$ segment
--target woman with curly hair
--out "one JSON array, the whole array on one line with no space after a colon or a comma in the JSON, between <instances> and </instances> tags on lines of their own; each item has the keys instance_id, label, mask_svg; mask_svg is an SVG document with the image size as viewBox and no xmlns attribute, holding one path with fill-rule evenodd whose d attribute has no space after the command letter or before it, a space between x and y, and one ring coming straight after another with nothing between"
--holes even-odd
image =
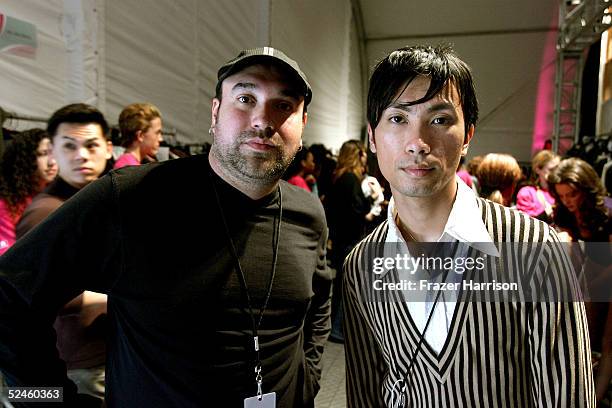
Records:
<instances>
[{"instance_id":1,"label":"woman with curly hair","mask_svg":"<svg viewBox=\"0 0 612 408\"><path fill-rule=\"evenodd\" d=\"M49 135L43 129L32 129L17 134L8 144L0 162L0 255L15 243L15 226L27 206L35 195L43 190L55 177L58 171L56 163L49 155L51 148Z\"/></svg>"},{"instance_id":2,"label":"woman with curly hair","mask_svg":"<svg viewBox=\"0 0 612 408\"><path fill-rule=\"evenodd\" d=\"M595 170L586 162L577 158L563 159L555 170L548 176L548 183L551 191L557 202L554 212L554 222L557 228L568 233L573 241L581 240L589 242L608 242L610 238L610 215L605 205L605 198L607 194Z\"/></svg>"},{"instance_id":3,"label":"woman with curly hair","mask_svg":"<svg viewBox=\"0 0 612 408\"><path fill-rule=\"evenodd\" d=\"M593 167L583 160L576 158L570 158L561 161L549 176L547 181L557 204L554 210L554 225L563 232L561 236L565 236L565 240L591 242L612 242L612 219L609 209L605 206L606 191ZM609 301L610 275L611 260L609 251L600 251L598 244L587 244L580 258L582 265L577 266L583 268L590 294L595 301L586 304L594 366L596 393L599 406L609 406L612 398L612 305ZM572 246L574 252L579 246ZM606 243L605 248L609 248Z\"/></svg>"}]
</instances>

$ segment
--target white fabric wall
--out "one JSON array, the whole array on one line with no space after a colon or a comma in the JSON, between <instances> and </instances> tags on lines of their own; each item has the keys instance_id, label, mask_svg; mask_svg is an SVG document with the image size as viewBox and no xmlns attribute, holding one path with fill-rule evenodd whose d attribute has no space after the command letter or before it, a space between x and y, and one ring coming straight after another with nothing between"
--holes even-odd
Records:
<instances>
[{"instance_id":1,"label":"white fabric wall","mask_svg":"<svg viewBox=\"0 0 612 408\"><path fill-rule=\"evenodd\" d=\"M471 66L474 75L481 119L476 128L476 132L469 151L468 157L491 152L502 152L511 154L519 160L530 161L535 107L542 56L547 33L536 33L496 34L498 35L454 37L449 39L437 38L427 38L409 41L372 41L366 44L370 67L390 51L403 46L420 44L433 45L450 42L459 56Z\"/></svg>"},{"instance_id":2,"label":"white fabric wall","mask_svg":"<svg viewBox=\"0 0 612 408\"><path fill-rule=\"evenodd\" d=\"M141 0L115 0L108 3L106 7L105 29L106 35L106 112L115 122L122 108L129 103L140 101L151 102L161 109L165 129L176 129L179 143L202 143L210 140L209 136L211 100L214 95L217 68L224 62L236 55L240 49L257 46L259 27L259 6L261 2L248 0L208 1L187 0L178 2L147 1L146 8Z\"/></svg>"},{"instance_id":3,"label":"white fabric wall","mask_svg":"<svg viewBox=\"0 0 612 408\"><path fill-rule=\"evenodd\" d=\"M34 59L0 53L0 106L5 110L28 116L47 117L58 108L68 103L82 101L97 105L97 89L99 57L96 53L98 32L97 27L98 16L94 4L94 0L3 0L0 4L0 12L31 23L37 27L37 51ZM4 124L12 128L23 129L35 126L44 127L44 123L14 122Z\"/></svg>"},{"instance_id":4,"label":"white fabric wall","mask_svg":"<svg viewBox=\"0 0 612 408\"><path fill-rule=\"evenodd\" d=\"M271 45L284 50L297 61L309 79L313 90L313 99L308 109L309 120L304 133L305 144L322 143L336 151L346 139L359 138L362 114L361 77L359 71L359 56L354 53L358 51L356 35L350 35L354 29L350 1L298 0L293 1L276 0L271 3Z\"/></svg>"},{"instance_id":5,"label":"white fabric wall","mask_svg":"<svg viewBox=\"0 0 612 408\"><path fill-rule=\"evenodd\" d=\"M176 2L148 0L4 0L0 7L1 12L34 23L38 28L39 50L35 61L0 53L1 107L24 114L48 117L53 111L69 102L84 101L95 105L103 111L111 124L116 123L121 109L132 102L151 102L161 109L165 129L175 129L180 143L196 144L209 141L210 111L218 68L242 49L265 45L277 46L300 63L312 86L314 98L309 108L309 120L304 136L306 144L321 142L336 150L346 138L359 138L362 125L362 90L357 43L349 0L223 0L183 0Z\"/></svg>"}]
</instances>

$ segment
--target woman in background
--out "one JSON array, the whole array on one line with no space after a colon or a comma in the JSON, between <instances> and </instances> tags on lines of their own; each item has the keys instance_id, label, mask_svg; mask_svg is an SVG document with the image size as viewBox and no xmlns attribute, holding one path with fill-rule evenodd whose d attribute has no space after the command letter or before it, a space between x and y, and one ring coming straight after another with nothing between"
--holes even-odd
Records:
<instances>
[{"instance_id":1,"label":"woman in background","mask_svg":"<svg viewBox=\"0 0 612 408\"><path fill-rule=\"evenodd\" d=\"M17 134L7 145L0 164L0 254L2 254L15 243L15 227L23 212L34 196L40 192L56 177L58 169L55 161L49 156L51 148L50 139L46 132L41 129L32 129Z\"/></svg>"},{"instance_id":2,"label":"woman in background","mask_svg":"<svg viewBox=\"0 0 612 408\"><path fill-rule=\"evenodd\" d=\"M556 201L549 191L547 178L550 173L559 163L559 156L549 150L542 150L535 155L532 160L532 185L525 186L520 189L517 195L517 209L531 216L542 220L548 223L552 223L553 219L553 207Z\"/></svg>"},{"instance_id":3,"label":"woman in background","mask_svg":"<svg viewBox=\"0 0 612 408\"><path fill-rule=\"evenodd\" d=\"M362 183L365 174L367 161L367 153L365 147L359 140L349 140L342 145L337 160L337 166L333 176L333 183L326 199L326 210L332 248L330 257L332 265L336 272L332 302L332 332L329 339L338 342L343 342L342 327L342 307L341 303L342 271L343 261L350 251L365 235L367 221L374 221L374 216L371 212L371 204L378 196L373 187L371 195L367 198L362 189Z\"/></svg>"},{"instance_id":4,"label":"woman in background","mask_svg":"<svg viewBox=\"0 0 612 408\"><path fill-rule=\"evenodd\" d=\"M302 188L309 192L311 192L314 185L312 173L314 172L315 168L314 156L307 147L302 147L297 153L293 160L286 171L283 177L289 183ZM307 176L312 181L308 184Z\"/></svg>"},{"instance_id":5,"label":"woman in background","mask_svg":"<svg viewBox=\"0 0 612 408\"><path fill-rule=\"evenodd\" d=\"M510 206L512 197L517 184L522 176L522 172L515 158L507 154L490 153L485 156L476 171L476 176L478 180L480 196L505 206Z\"/></svg>"},{"instance_id":6,"label":"woman in background","mask_svg":"<svg viewBox=\"0 0 612 408\"><path fill-rule=\"evenodd\" d=\"M561 161L548 177L548 182L551 192L557 201L553 215L555 227L562 231L561 237L568 241L586 241L585 250L581 254L582 264L577 267L583 269L589 293L593 301L586 304L594 366L596 392L599 406L609 407L612 394L611 382L612 378L612 304L610 297L610 277L612 260L609 243L612 239L612 225L610 209L606 207L606 191L593 167L583 160L576 158L570 158ZM576 245L571 248L576 251L580 248ZM606 243L605 245L587 243Z\"/></svg>"}]
</instances>

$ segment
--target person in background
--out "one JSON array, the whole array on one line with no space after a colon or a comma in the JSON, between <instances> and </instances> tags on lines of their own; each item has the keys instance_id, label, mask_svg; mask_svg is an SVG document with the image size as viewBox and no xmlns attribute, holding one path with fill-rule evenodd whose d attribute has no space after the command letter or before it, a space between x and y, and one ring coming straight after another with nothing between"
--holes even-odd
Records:
<instances>
[{"instance_id":1,"label":"person in background","mask_svg":"<svg viewBox=\"0 0 612 408\"><path fill-rule=\"evenodd\" d=\"M125 107L120 114L119 119L119 125L121 134L122 146L125 147L125 151L117 160L114 165L115 169L130 165L140 165L141 163L157 161L156 155L159 150L160 144L163 140L162 133L162 121L161 114L158 108L151 104L147 103L134 103Z\"/></svg>"},{"instance_id":2,"label":"person in background","mask_svg":"<svg viewBox=\"0 0 612 408\"><path fill-rule=\"evenodd\" d=\"M593 167L583 160L576 158L563 159L559 164L548 176L548 183L550 191L556 201L553 218L555 227L568 233L573 241L581 240L589 242L608 242L611 231L610 209L605 206L605 199L607 193Z\"/></svg>"},{"instance_id":3,"label":"person in background","mask_svg":"<svg viewBox=\"0 0 612 408\"><path fill-rule=\"evenodd\" d=\"M556 201L549 191L547 178L551 171L558 165L560 160L559 156L549 150L543 150L534 155L532 162L532 185L522 187L518 192L516 202L517 209L531 216L542 220L548 223L552 223L553 207Z\"/></svg>"},{"instance_id":4,"label":"person in background","mask_svg":"<svg viewBox=\"0 0 612 408\"><path fill-rule=\"evenodd\" d=\"M367 153L363 144L357 140L350 140L343 143L338 156L336 169L333 176L334 182L327 196L326 202L327 216L332 244L331 264L337 273L334 282L334 292L332 300L332 331L329 339L336 342L343 342L342 327L342 266L345 258L353 247L365 235L367 222L372 222L375 217L372 212L372 202L378 198L378 191L371 181L368 190L371 194L367 197L363 191L362 185L365 175L367 160Z\"/></svg>"},{"instance_id":5,"label":"person in background","mask_svg":"<svg viewBox=\"0 0 612 408\"><path fill-rule=\"evenodd\" d=\"M57 110L48 121L47 130L52 139L52 154L59 166L59 175L43 192L37 195L26 209L16 228L17 237L20 241L24 235L60 208L64 202L102 175L112 154L112 145L108 139L109 127L102 113L95 108L85 104L71 104ZM100 405L104 399L105 385L105 349L107 299L106 295L91 291L84 291L64 305L57 315L54 325L57 336L57 348L68 369L68 377L76 384L79 393L87 395Z\"/></svg>"},{"instance_id":6,"label":"person in background","mask_svg":"<svg viewBox=\"0 0 612 408\"><path fill-rule=\"evenodd\" d=\"M483 159L476 171L480 192L480 196L505 206L510 206L513 195L517 184L522 176L522 172L518 163L515 158L507 154L489 153Z\"/></svg>"},{"instance_id":7,"label":"person in background","mask_svg":"<svg viewBox=\"0 0 612 408\"><path fill-rule=\"evenodd\" d=\"M465 165L465 158L463 155L460 159L459 166L456 173L457 175L468 187L473 188L472 176L471 175L467 170L466 166Z\"/></svg>"},{"instance_id":8,"label":"person in background","mask_svg":"<svg viewBox=\"0 0 612 408\"><path fill-rule=\"evenodd\" d=\"M612 304L610 297L610 274L612 262L608 245L601 247L594 243L605 243L612 242L612 211L606 205L607 192L593 167L583 160L576 158L563 159L549 175L547 180L550 190L556 201L553 216L553 225L563 233L566 241L583 241L585 245L572 245L573 252L580 252L583 276L586 281L587 293L596 300L587 304L591 345L593 355L596 392L599 406L610 406L612 398ZM602 405L605 399L607 405Z\"/></svg>"},{"instance_id":9,"label":"person in background","mask_svg":"<svg viewBox=\"0 0 612 408\"><path fill-rule=\"evenodd\" d=\"M57 164L50 154L50 140L48 134L43 129L32 129L17 134L7 146L0 163L0 255L15 243L16 237L16 226L24 211L34 196L43 190L57 176Z\"/></svg>"},{"instance_id":10,"label":"person in background","mask_svg":"<svg viewBox=\"0 0 612 408\"><path fill-rule=\"evenodd\" d=\"M315 185L316 181L312 181L313 176L312 175L315 169L314 157L307 147L302 146L289 166L283 177L288 183L304 189L309 192L313 191L311 186ZM310 178L311 183L308 183L307 178Z\"/></svg>"},{"instance_id":11,"label":"person in background","mask_svg":"<svg viewBox=\"0 0 612 408\"><path fill-rule=\"evenodd\" d=\"M466 167L466 171L470 174L472 181L472 188L476 194L479 194L479 189L478 180L476 176L477 169L485 156L478 155L469 160Z\"/></svg>"},{"instance_id":12,"label":"person in background","mask_svg":"<svg viewBox=\"0 0 612 408\"><path fill-rule=\"evenodd\" d=\"M333 176L336 166L336 161L331 152L322 144L312 144L309 149L314 156L315 165L315 169L313 174L317 182L318 195L322 203L325 205L326 197L333 184Z\"/></svg>"}]
</instances>

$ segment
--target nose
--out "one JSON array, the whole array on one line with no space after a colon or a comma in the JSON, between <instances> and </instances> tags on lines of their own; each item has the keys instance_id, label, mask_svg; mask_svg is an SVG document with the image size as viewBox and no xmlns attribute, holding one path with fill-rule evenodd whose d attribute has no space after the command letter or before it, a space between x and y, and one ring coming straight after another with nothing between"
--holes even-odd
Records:
<instances>
[{"instance_id":1,"label":"nose","mask_svg":"<svg viewBox=\"0 0 612 408\"><path fill-rule=\"evenodd\" d=\"M265 104L261 104L253 110L251 122L252 127L260 133L263 137L268 138L272 137L275 132L275 125L272 116L271 108L270 108Z\"/></svg>"},{"instance_id":2,"label":"nose","mask_svg":"<svg viewBox=\"0 0 612 408\"><path fill-rule=\"evenodd\" d=\"M427 140L425 140L423 132L418 129L411 130L409 134L405 145L405 149L406 153L417 155L426 155L430 153L431 149L430 145Z\"/></svg>"},{"instance_id":3,"label":"nose","mask_svg":"<svg viewBox=\"0 0 612 408\"><path fill-rule=\"evenodd\" d=\"M87 160L89 156L89 152L87 148L85 147L81 147L79 148L78 148L76 152L77 152L76 158L79 159Z\"/></svg>"}]
</instances>

